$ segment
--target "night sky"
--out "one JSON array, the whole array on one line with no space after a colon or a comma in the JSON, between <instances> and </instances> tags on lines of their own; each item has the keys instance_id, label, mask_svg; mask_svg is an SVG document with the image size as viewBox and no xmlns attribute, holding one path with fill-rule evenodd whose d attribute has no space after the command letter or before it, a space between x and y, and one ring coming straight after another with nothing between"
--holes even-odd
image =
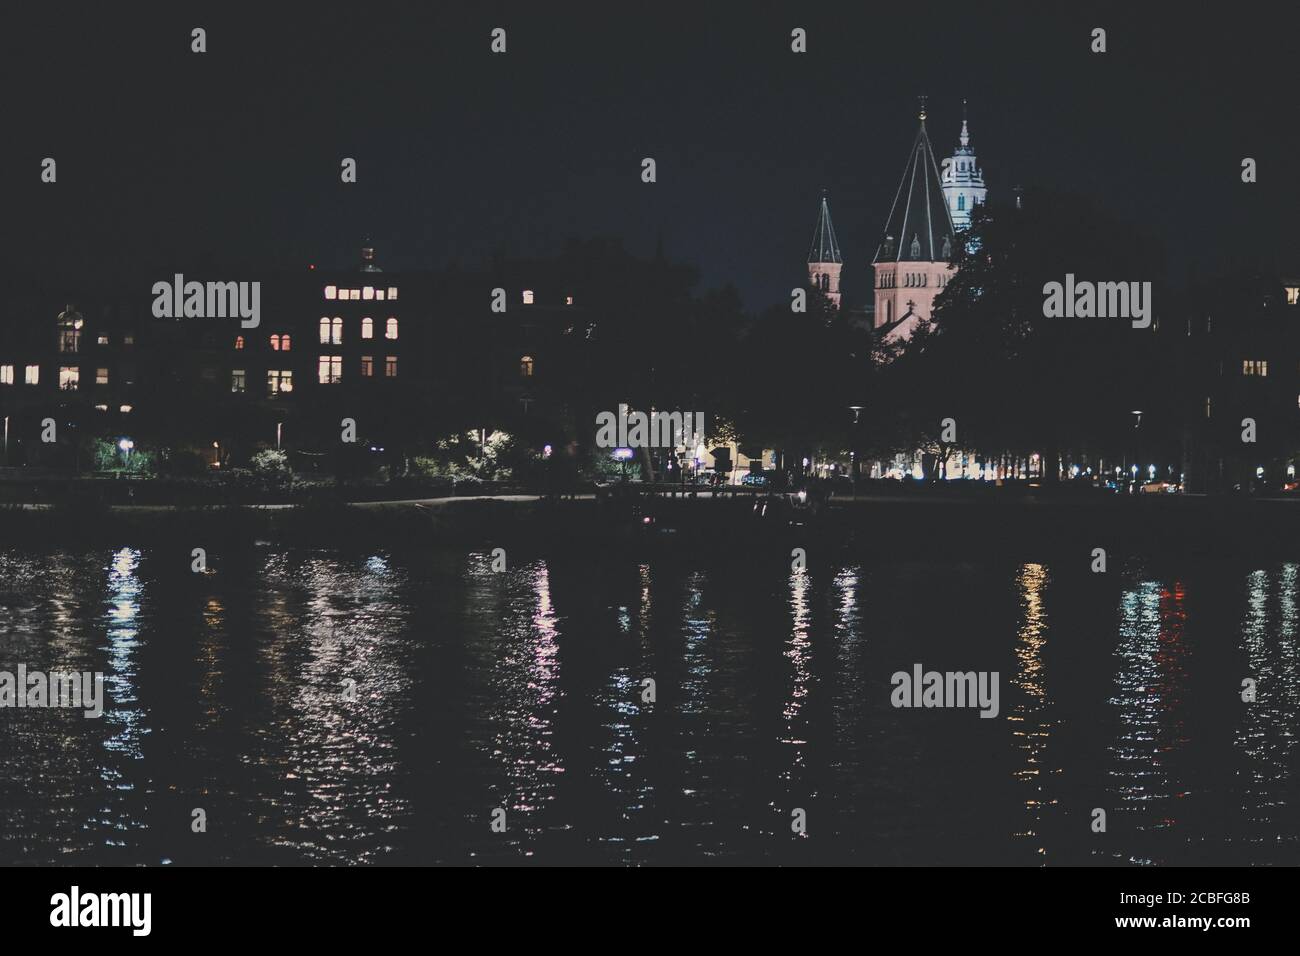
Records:
<instances>
[{"instance_id":1,"label":"night sky","mask_svg":"<svg viewBox=\"0 0 1300 956\"><path fill-rule=\"evenodd\" d=\"M802 276L820 191L825 186L845 259L845 291L860 303L870 262L915 133L918 93L929 95L931 140L942 157L957 143L961 98L969 98L972 139L994 200L1017 184L1078 190L1166 243L1173 279L1242 262L1300 271L1295 169L1300 153L1295 55L1300 48L1300 17L1255 6L1207 12L1188 5L1046 14L1029 5L914 5L906 15L873 10L883 4L476 4L448 11L441 4L257 7L232 14L224 5L172 5L145 16L134 5L100 4L83 13L22 11L0 37L7 132L2 168L6 288L20 290L181 273L236 280L230 269L292 269L352 264L361 234L372 233L381 266L394 269L480 263L494 252L547 255L570 237L621 236L631 251L649 254L661 234L669 256L699 265L706 287L734 282L750 310L781 300ZM508 29L508 53L489 53L489 32L497 25ZM1239 164L1246 155L1259 161L1259 183L1242 184ZM790 29L808 30L809 53L790 53ZM359 183L340 183L340 160L357 158ZM208 29L208 53L189 52L193 26ZM1105 26L1110 52L1090 53L1090 31ZM44 156L58 160L58 184L38 181ZM640 160L656 158L659 182L640 183Z\"/></svg>"}]
</instances>

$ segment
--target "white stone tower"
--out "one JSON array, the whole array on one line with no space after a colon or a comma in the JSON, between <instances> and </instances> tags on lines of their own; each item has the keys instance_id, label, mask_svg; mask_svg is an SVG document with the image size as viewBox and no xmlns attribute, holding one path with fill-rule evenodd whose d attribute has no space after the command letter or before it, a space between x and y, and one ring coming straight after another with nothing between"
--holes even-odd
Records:
<instances>
[{"instance_id":1,"label":"white stone tower","mask_svg":"<svg viewBox=\"0 0 1300 956\"><path fill-rule=\"evenodd\" d=\"M945 160L942 176L943 190L954 226L958 231L969 227L974 206L984 204L987 194L982 171L978 166L974 149L970 143L965 99L963 102L963 117L959 143L952 157Z\"/></svg>"}]
</instances>

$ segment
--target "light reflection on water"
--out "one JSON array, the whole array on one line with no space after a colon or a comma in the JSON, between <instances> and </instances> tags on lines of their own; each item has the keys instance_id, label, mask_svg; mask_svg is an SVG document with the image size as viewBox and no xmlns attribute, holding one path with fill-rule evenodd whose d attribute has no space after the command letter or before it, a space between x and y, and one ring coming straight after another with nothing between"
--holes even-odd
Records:
<instances>
[{"instance_id":1,"label":"light reflection on water","mask_svg":"<svg viewBox=\"0 0 1300 956\"><path fill-rule=\"evenodd\" d=\"M833 861L871 863L1280 863L1297 861L1297 566L1149 568L1091 577L1046 562L1017 565L816 565L792 574L787 565L512 553L508 570L494 573L488 553L349 553L265 547L209 557L211 573L195 575L178 556L128 548L83 554L0 552L0 669L69 667L106 673L107 711L99 722L61 711L0 711L0 862L224 863ZM889 673L916 660L928 668L1002 671L1001 717L989 722L962 710L892 710ZM808 810L808 835L796 839L789 827L793 807ZM1092 808L1107 809L1107 833L1090 831ZM189 829L195 807L207 812L207 834ZM1240 701L1244 677L1257 681L1257 701ZM494 808L506 811L506 833L490 829Z\"/></svg>"}]
</instances>

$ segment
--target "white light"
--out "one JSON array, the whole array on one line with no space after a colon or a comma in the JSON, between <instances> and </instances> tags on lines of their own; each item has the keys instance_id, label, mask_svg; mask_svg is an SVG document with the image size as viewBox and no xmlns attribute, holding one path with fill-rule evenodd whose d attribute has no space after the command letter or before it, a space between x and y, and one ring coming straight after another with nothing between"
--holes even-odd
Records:
<instances>
[{"instance_id":1,"label":"white light","mask_svg":"<svg viewBox=\"0 0 1300 956\"><path fill-rule=\"evenodd\" d=\"M119 441L118 445L121 450L126 452L134 448L134 444L132 440L125 438Z\"/></svg>"}]
</instances>

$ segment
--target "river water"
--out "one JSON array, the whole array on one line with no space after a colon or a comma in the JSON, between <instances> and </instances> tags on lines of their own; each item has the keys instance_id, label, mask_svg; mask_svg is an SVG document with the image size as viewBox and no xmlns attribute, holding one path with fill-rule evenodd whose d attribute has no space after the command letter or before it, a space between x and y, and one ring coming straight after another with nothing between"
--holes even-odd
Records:
<instances>
[{"instance_id":1,"label":"river water","mask_svg":"<svg viewBox=\"0 0 1300 956\"><path fill-rule=\"evenodd\" d=\"M191 573L189 554L144 550L0 551L0 669L103 671L107 702L99 720L68 709L0 709L0 863L783 863L1096 865L1300 863L1296 563L1113 561L1111 571L1026 561L814 562L803 572L741 555L707 562L682 555L511 551L501 572L487 551L328 551L262 545L211 555L209 573ZM894 708L891 674L923 670L997 672L998 716L969 707ZM1242 701L1244 679L1255 681L1255 701Z\"/></svg>"}]
</instances>

